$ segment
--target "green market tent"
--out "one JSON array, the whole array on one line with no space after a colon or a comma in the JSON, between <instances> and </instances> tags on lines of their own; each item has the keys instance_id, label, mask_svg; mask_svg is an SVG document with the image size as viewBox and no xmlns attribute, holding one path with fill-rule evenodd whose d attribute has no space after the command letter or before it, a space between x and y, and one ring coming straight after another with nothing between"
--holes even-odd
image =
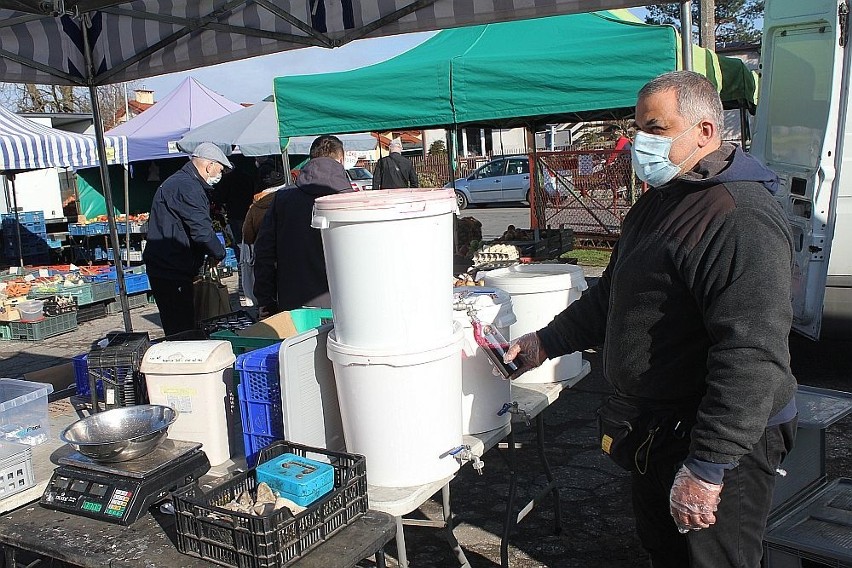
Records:
<instances>
[{"instance_id":1,"label":"green market tent","mask_svg":"<svg viewBox=\"0 0 852 568\"><path fill-rule=\"evenodd\" d=\"M442 127L454 124L485 125L502 127L632 115L638 89L655 75L680 68L680 39L673 27L643 24L624 10L549 17L444 30L414 49L385 62L345 72L275 78L274 89L281 137L412 128ZM722 57L694 45L693 52L694 69L709 77L720 89L728 108L753 107L755 100L755 78L739 60Z\"/></svg>"}]
</instances>

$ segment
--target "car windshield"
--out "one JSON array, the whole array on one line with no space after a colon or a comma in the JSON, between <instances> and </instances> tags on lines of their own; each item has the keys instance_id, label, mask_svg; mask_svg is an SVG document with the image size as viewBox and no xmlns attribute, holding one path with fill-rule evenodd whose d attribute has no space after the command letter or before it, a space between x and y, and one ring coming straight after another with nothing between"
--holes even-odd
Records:
<instances>
[{"instance_id":1,"label":"car windshield","mask_svg":"<svg viewBox=\"0 0 852 568\"><path fill-rule=\"evenodd\" d=\"M372 175L370 171L364 168L357 167L359 168L352 168L348 170L351 179L356 180L367 180L372 179Z\"/></svg>"}]
</instances>

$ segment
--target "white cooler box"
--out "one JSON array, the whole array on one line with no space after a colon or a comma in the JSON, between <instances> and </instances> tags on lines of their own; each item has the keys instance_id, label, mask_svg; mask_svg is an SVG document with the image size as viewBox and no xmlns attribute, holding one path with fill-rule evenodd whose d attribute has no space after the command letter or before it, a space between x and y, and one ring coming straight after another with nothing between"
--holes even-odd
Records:
<instances>
[{"instance_id":1,"label":"white cooler box","mask_svg":"<svg viewBox=\"0 0 852 568\"><path fill-rule=\"evenodd\" d=\"M239 413L235 412L233 382L233 368L235 359L230 342L225 341L166 341L151 346L144 355L140 370L145 374L150 403L170 406L179 412L178 418L169 430L169 438L201 443L211 465L221 464L240 451L241 426L236 422Z\"/></svg>"}]
</instances>

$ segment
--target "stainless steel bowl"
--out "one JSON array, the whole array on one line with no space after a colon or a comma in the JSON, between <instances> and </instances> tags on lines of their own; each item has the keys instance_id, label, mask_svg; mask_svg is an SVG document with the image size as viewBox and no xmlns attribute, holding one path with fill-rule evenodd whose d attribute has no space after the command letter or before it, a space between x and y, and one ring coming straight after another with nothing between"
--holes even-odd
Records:
<instances>
[{"instance_id":1,"label":"stainless steel bowl","mask_svg":"<svg viewBox=\"0 0 852 568\"><path fill-rule=\"evenodd\" d=\"M60 435L60 439L73 447L82 454L99 462L118 462L130 460L147 454L154 450L167 436L168 429L177 418L178 414L172 407L158 405L140 405L113 409L86 417L67 427Z\"/></svg>"}]
</instances>

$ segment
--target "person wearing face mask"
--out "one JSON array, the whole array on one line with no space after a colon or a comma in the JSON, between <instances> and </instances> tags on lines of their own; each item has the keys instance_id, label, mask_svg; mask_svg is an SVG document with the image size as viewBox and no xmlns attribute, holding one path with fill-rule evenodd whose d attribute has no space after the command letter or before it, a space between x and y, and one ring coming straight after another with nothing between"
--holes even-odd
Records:
<instances>
[{"instance_id":1,"label":"person wearing face mask","mask_svg":"<svg viewBox=\"0 0 852 568\"><path fill-rule=\"evenodd\" d=\"M311 144L310 159L302 169L294 185L276 190L274 200L265 215L254 243L254 291L261 318L305 306L330 307L329 289L320 230L311 227L314 200L322 196L351 191L351 185L344 167L344 146L336 136L320 136Z\"/></svg>"},{"instance_id":2,"label":"person wearing face mask","mask_svg":"<svg viewBox=\"0 0 852 568\"><path fill-rule=\"evenodd\" d=\"M225 249L214 233L210 212L210 194L213 188L233 166L220 148L208 141L199 145L185 165L161 184L153 197L148 224L147 241L143 256L152 291L157 305L165 335L170 335L194 329L196 324L193 297L193 281L207 256L218 264L225 256Z\"/></svg>"},{"instance_id":3,"label":"person wearing face mask","mask_svg":"<svg viewBox=\"0 0 852 568\"><path fill-rule=\"evenodd\" d=\"M637 532L654 568L759 567L763 536L779 464L792 447L796 429L795 380L789 365L788 337L792 322L791 285L793 242L784 211L773 197L779 183L774 173L732 144L721 142L722 106L714 85L696 73L678 70L653 79L640 90L635 111L637 131L631 152L636 175L651 186L625 216L621 236L600 281L544 328L518 339L505 356L519 366L518 375L550 358L601 345L605 377L615 392L598 411L601 450L631 473L631 492Z\"/></svg>"}]
</instances>

